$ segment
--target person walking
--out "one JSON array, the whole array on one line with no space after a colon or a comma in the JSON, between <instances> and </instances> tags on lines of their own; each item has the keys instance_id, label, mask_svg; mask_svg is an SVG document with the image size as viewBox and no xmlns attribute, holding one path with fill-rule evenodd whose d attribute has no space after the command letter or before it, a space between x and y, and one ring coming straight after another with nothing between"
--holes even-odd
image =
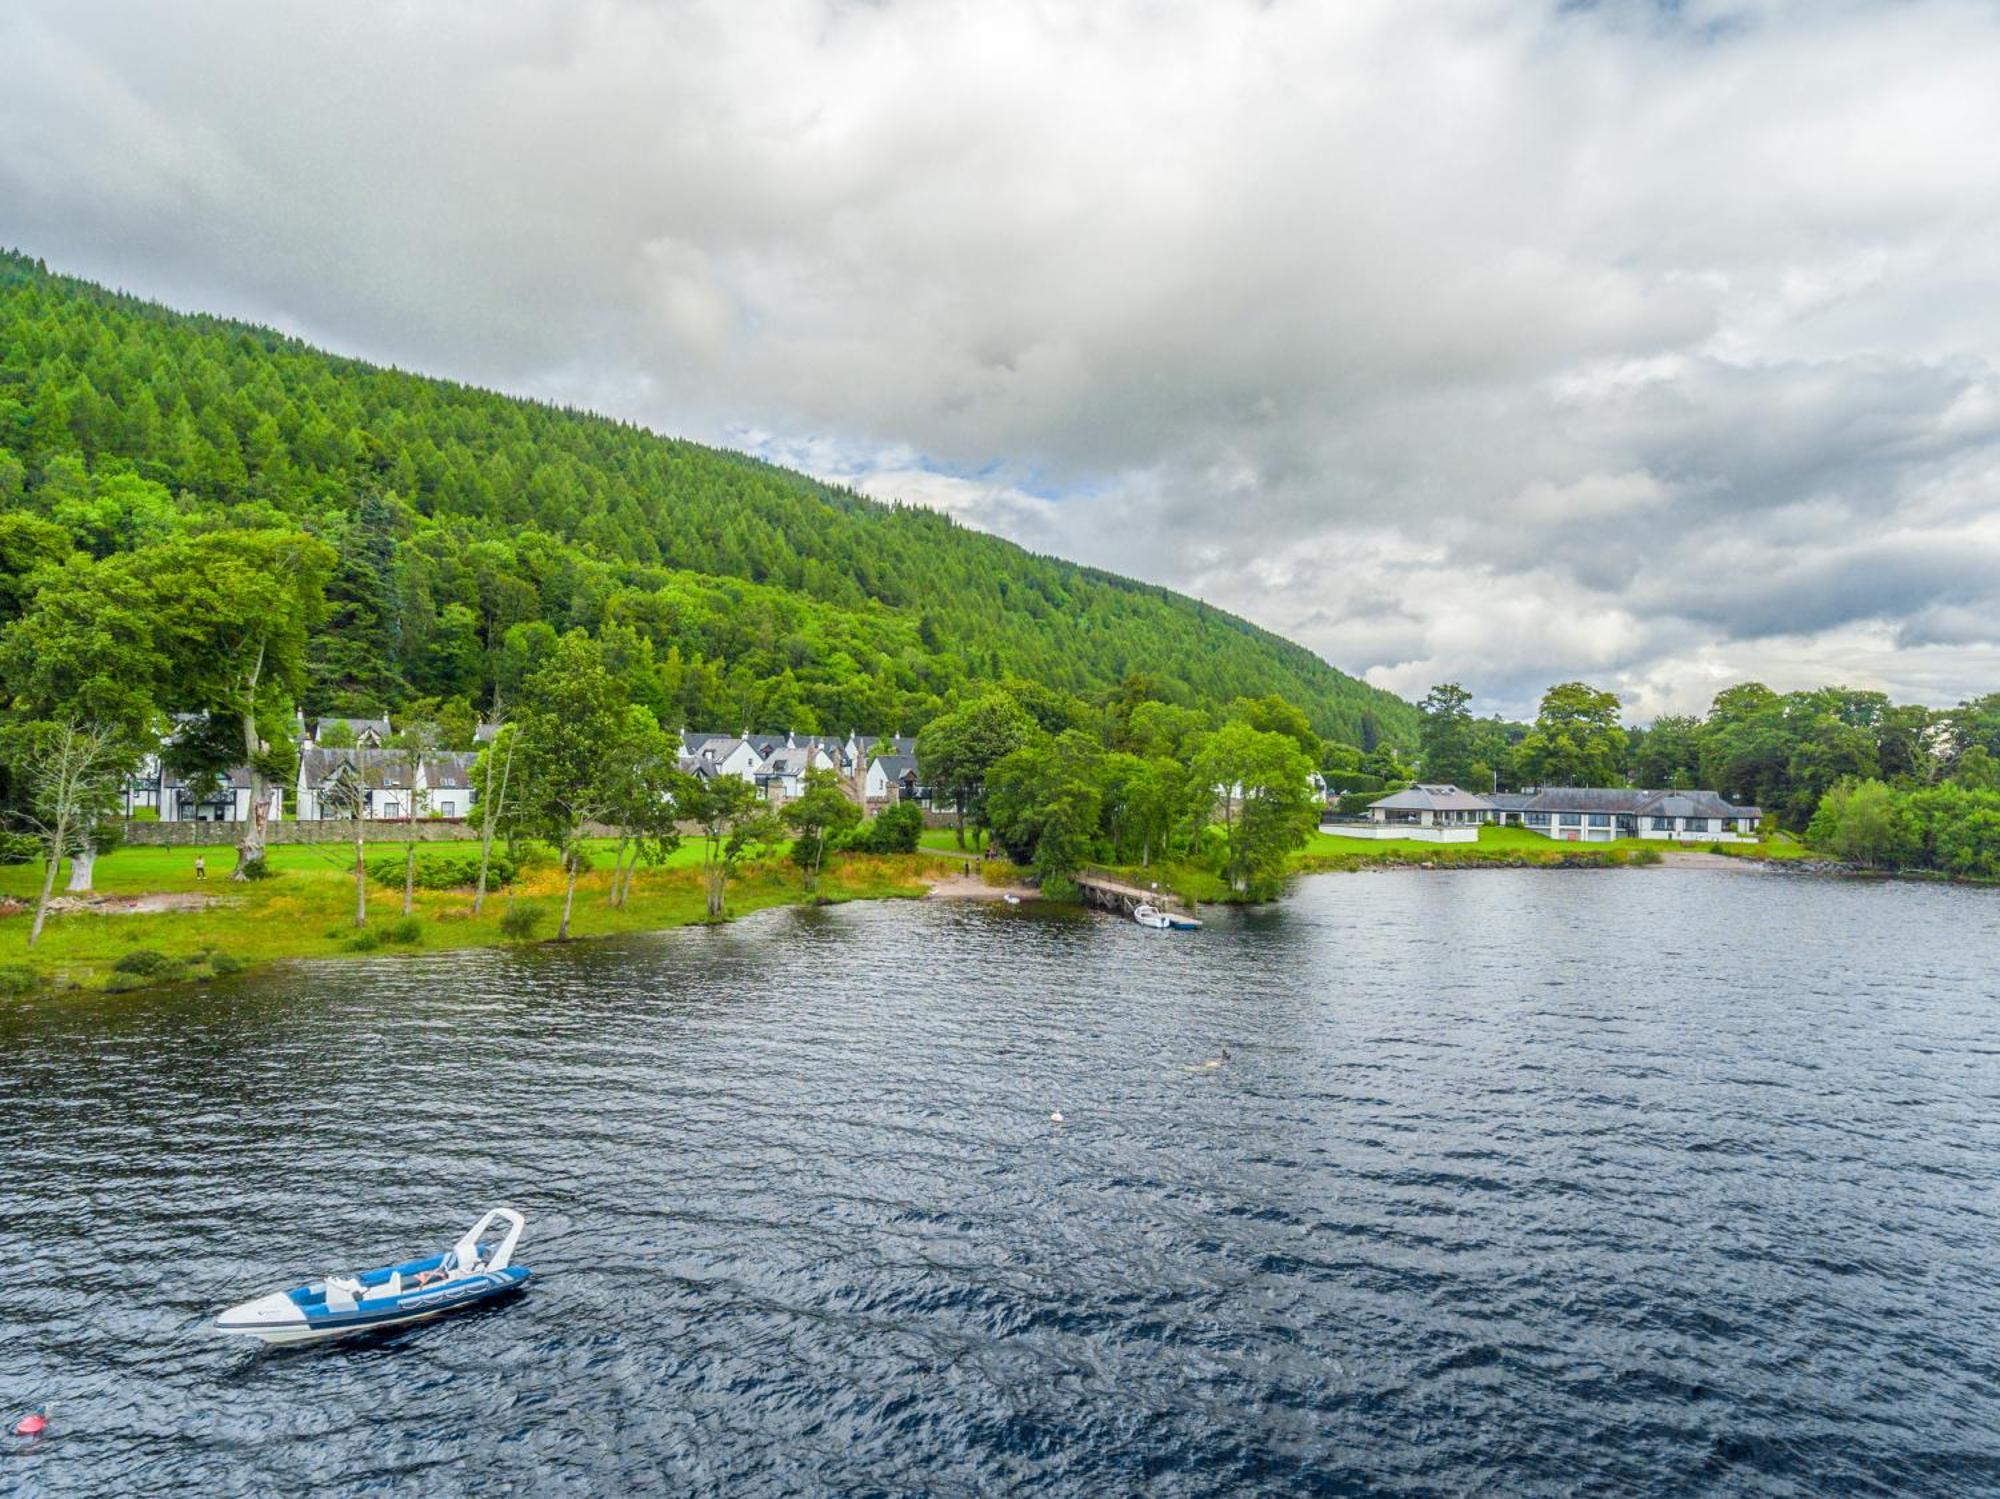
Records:
<instances>
[{"instance_id":1,"label":"person walking","mask_svg":"<svg viewBox=\"0 0 2000 1499\"><path fill-rule=\"evenodd\" d=\"M194 865L195 880L200 881L205 881L206 877L205 860L204 856L197 854Z\"/></svg>"}]
</instances>

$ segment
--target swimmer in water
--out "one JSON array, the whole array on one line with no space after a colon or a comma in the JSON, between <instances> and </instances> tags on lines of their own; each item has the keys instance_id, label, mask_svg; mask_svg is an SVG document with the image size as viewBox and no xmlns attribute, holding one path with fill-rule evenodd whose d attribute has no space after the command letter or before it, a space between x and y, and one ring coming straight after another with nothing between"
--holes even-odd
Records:
<instances>
[{"instance_id":1,"label":"swimmer in water","mask_svg":"<svg viewBox=\"0 0 2000 1499\"><path fill-rule=\"evenodd\" d=\"M1229 1051L1225 1046L1220 1052L1219 1056L1206 1060L1198 1065L1185 1067L1185 1071L1192 1074L1217 1070L1230 1063L1231 1055Z\"/></svg>"}]
</instances>

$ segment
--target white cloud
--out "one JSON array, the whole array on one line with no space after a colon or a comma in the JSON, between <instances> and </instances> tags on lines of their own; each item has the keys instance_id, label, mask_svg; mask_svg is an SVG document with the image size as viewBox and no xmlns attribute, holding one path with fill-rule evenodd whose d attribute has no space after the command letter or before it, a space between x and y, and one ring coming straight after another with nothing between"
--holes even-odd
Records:
<instances>
[{"instance_id":1,"label":"white cloud","mask_svg":"<svg viewBox=\"0 0 2000 1499\"><path fill-rule=\"evenodd\" d=\"M544 0L414 7L374 0L324 7L216 0L197 9L18 0L0 25L0 235L64 266L173 300L268 319L360 353L575 402L756 451L1058 551L1201 593L1406 692L1452 677L1517 713L1547 681L1587 674L1651 707L1707 694L1721 671L1794 684L1840 676L1939 701L1991 686L1997 594L1976 577L2000 469L2000 16L1972 0L1566 5L1216 0L772 0Z\"/></svg>"}]
</instances>

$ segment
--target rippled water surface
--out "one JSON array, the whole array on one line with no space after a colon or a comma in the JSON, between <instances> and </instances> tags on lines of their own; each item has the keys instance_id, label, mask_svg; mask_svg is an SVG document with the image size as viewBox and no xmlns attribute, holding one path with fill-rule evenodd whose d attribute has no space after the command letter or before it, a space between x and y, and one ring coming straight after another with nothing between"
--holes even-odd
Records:
<instances>
[{"instance_id":1,"label":"rippled water surface","mask_svg":"<svg viewBox=\"0 0 2000 1499\"><path fill-rule=\"evenodd\" d=\"M0 1400L56 1403L49 1437L0 1452L0 1490L49 1493L500 1492L953 1493L1961 1493L2000 1490L2000 979L2000 898L1975 892L1669 869L1385 874L1308 880L1293 901L1184 935L1029 909L894 903L786 913L611 945L303 967L210 988L0 1012ZM438 1248L496 1201L525 1209L534 1288L514 1304L359 1343L267 1353L204 1330L217 1307L316 1274Z\"/></svg>"}]
</instances>

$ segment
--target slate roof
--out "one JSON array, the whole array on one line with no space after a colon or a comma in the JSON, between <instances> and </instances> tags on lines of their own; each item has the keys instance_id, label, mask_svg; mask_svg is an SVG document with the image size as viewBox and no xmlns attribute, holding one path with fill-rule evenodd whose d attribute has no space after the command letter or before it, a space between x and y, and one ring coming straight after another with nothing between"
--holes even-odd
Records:
<instances>
[{"instance_id":1,"label":"slate roof","mask_svg":"<svg viewBox=\"0 0 2000 1499\"><path fill-rule=\"evenodd\" d=\"M886 777L891 780L901 780L906 774L914 776L917 771L917 761L913 754L884 754L875 757L875 763L881 766Z\"/></svg>"},{"instance_id":2,"label":"slate roof","mask_svg":"<svg viewBox=\"0 0 2000 1499\"><path fill-rule=\"evenodd\" d=\"M1762 816L1758 808L1733 806L1711 790L1680 791L1619 788L1546 787L1525 795L1517 810L1537 812L1722 818L1727 819Z\"/></svg>"},{"instance_id":3,"label":"slate roof","mask_svg":"<svg viewBox=\"0 0 2000 1499\"><path fill-rule=\"evenodd\" d=\"M301 752L301 777L306 789L319 789L344 765L352 766L362 776L364 785L371 789L405 789L408 784L408 769L398 751L366 748L351 749L315 747Z\"/></svg>"},{"instance_id":4,"label":"slate roof","mask_svg":"<svg viewBox=\"0 0 2000 1499\"><path fill-rule=\"evenodd\" d=\"M1448 784L1420 784L1371 802L1370 809L1421 811L1490 811L1493 805L1487 800Z\"/></svg>"},{"instance_id":5,"label":"slate roof","mask_svg":"<svg viewBox=\"0 0 2000 1499\"><path fill-rule=\"evenodd\" d=\"M426 785L430 789L470 789L472 770L477 757L474 752L460 751L438 751L424 761Z\"/></svg>"}]
</instances>

